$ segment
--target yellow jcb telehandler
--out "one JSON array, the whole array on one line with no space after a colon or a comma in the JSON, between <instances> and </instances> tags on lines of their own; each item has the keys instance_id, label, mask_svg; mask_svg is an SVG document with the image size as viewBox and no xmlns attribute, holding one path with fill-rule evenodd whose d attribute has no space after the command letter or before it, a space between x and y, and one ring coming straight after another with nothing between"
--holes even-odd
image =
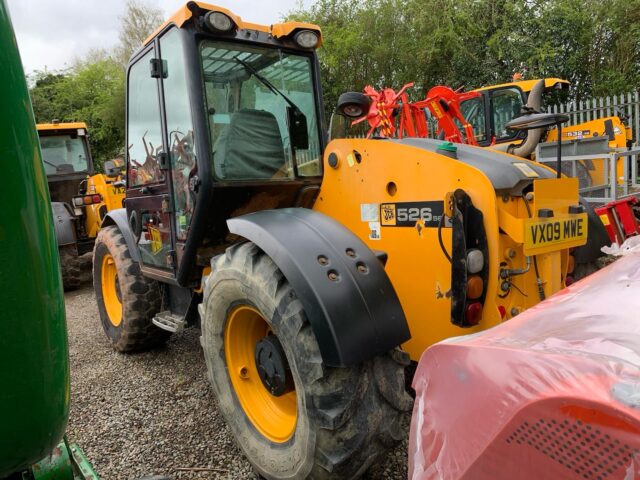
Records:
<instances>
[{"instance_id":1,"label":"yellow jcb telehandler","mask_svg":"<svg viewBox=\"0 0 640 480\"><path fill-rule=\"evenodd\" d=\"M131 60L127 70L127 184L125 208L107 212L95 242L93 279L102 327L116 351L127 352L155 346L189 325L200 325L202 348L219 408L242 451L260 474L269 479L349 479L359 477L406 433L401 420L413 403L405 389L404 370L430 345L445 338L475 332L497 325L563 288L572 267L568 249L584 244L588 231L587 216L579 204L577 179L556 178L554 170L504 153L428 139L327 139L316 49L323 43L319 26L293 22L262 25L246 22L225 8L190 1L153 33ZM369 100L353 93L341 97L337 112L353 117L361 116Z\"/></svg>"},{"instance_id":2,"label":"yellow jcb telehandler","mask_svg":"<svg viewBox=\"0 0 640 480\"><path fill-rule=\"evenodd\" d=\"M55 121L47 124L38 124L37 129L40 142L43 162L47 178L53 210L55 230L61 262L63 285L66 290L77 288L80 283L80 271L79 256L91 251L101 223L107 211L117 208L122 208L125 190L124 186L123 165L122 160L111 160L104 163L105 173L95 173L88 141L87 125L83 122L63 123Z\"/></svg>"}]
</instances>

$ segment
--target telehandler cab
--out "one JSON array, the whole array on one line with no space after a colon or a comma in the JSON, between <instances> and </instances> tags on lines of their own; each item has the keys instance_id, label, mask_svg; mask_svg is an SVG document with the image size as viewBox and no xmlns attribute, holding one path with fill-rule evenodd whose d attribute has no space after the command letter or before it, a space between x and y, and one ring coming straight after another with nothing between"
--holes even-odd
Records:
<instances>
[{"instance_id":1,"label":"telehandler cab","mask_svg":"<svg viewBox=\"0 0 640 480\"><path fill-rule=\"evenodd\" d=\"M221 411L243 452L261 475L271 479L316 478L357 478L406 433L400 421L413 404L405 389L404 368L428 346L447 337L480 331L506 320L562 288L571 268L568 249L586 242L587 217L579 205L576 179L556 179L553 170L507 154L427 139L340 139L327 143L316 49L323 42L319 26L290 22L267 26L248 23L224 8L191 1L154 32L130 62L127 72L127 187L125 209L108 212L94 248L94 284L102 325L115 349L122 352L149 348L189 325L201 323L201 339L210 378ZM351 94L337 106L342 113L357 117L364 109Z\"/></svg>"}]
</instances>

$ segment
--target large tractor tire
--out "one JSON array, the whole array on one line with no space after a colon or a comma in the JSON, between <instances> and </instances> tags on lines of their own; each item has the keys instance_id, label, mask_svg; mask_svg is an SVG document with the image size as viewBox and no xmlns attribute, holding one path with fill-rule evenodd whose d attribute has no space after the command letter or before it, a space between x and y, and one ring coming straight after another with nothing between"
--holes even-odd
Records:
<instances>
[{"instance_id":1,"label":"large tractor tire","mask_svg":"<svg viewBox=\"0 0 640 480\"><path fill-rule=\"evenodd\" d=\"M161 344L167 340L170 333L155 326L151 321L162 305L163 287L159 282L143 276L138 263L132 260L129 250L122 234L116 226L109 226L100 230L96 239L93 256L93 281L102 327L115 349L120 352L127 352L147 349Z\"/></svg>"},{"instance_id":2,"label":"large tractor tire","mask_svg":"<svg viewBox=\"0 0 640 480\"><path fill-rule=\"evenodd\" d=\"M77 249L75 245L65 245L59 247L59 252L61 271L64 290L67 291L78 289L80 285L80 278L81 272Z\"/></svg>"},{"instance_id":3,"label":"large tractor tire","mask_svg":"<svg viewBox=\"0 0 640 480\"><path fill-rule=\"evenodd\" d=\"M414 403L404 388L404 367L409 363L406 354L396 350L349 368L332 368L323 364L318 343L300 302L291 286L271 259L253 243L247 242L227 249L227 253L212 259L212 273L207 277L200 312L202 323L202 342L209 375L221 411L241 448L258 473L269 479L349 479L359 477L391 447L407 435L403 424Z\"/></svg>"}]
</instances>

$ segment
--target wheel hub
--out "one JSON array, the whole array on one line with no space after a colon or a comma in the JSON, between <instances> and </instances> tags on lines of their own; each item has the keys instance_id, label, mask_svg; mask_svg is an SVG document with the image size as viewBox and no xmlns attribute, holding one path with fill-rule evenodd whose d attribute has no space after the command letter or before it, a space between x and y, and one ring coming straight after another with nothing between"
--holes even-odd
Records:
<instances>
[{"instance_id":1,"label":"wheel hub","mask_svg":"<svg viewBox=\"0 0 640 480\"><path fill-rule=\"evenodd\" d=\"M257 342L255 352L256 367L260 378L265 388L273 395L277 397L289 392L294 389L293 379L281 344L277 337L273 334L269 334Z\"/></svg>"}]
</instances>

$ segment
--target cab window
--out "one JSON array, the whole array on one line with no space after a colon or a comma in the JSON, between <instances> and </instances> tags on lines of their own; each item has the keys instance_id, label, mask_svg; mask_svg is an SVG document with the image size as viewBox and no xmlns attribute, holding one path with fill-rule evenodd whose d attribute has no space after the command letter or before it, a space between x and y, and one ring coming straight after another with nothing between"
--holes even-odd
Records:
<instances>
[{"instance_id":1,"label":"cab window","mask_svg":"<svg viewBox=\"0 0 640 480\"><path fill-rule=\"evenodd\" d=\"M464 101L461 105L461 112L466 120L473 128L475 139L479 144L487 139L486 128L486 121L484 97L481 96ZM457 119L454 120L461 131L464 131L463 127Z\"/></svg>"},{"instance_id":2,"label":"cab window","mask_svg":"<svg viewBox=\"0 0 640 480\"><path fill-rule=\"evenodd\" d=\"M159 160L158 156L163 150L160 119L160 111L157 88L157 80L150 75L150 64L154 51L150 51L130 68L128 83L128 129L127 133L128 151L128 180L130 187L163 182L165 177L159 167Z\"/></svg>"},{"instance_id":3,"label":"cab window","mask_svg":"<svg viewBox=\"0 0 640 480\"><path fill-rule=\"evenodd\" d=\"M87 149L84 140L84 136L65 134L66 135L40 136L40 142L43 162L45 169L47 175L51 175L80 172L88 172L89 170Z\"/></svg>"},{"instance_id":4,"label":"cab window","mask_svg":"<svg viewBox=\"0 0 640 480\"><path fill-rule=\"evenodd\" d=\"M518 132L514 130L507 130L506 127L507 122L521 115L521 110L523 103L521 90L517 88L507 88L493 92L492 96L493 108L493 120L496 140L498 141L514 137Z\"/></svg>"},{"instance_id":5,"label":"cab window","mask_svg":"<svg viewBox=\"0 0 640 480\"><path fill-rule=\"evenodd\" d=\"M194 131L188 92L186 72L180 32L177 28L172 28L160 38L160 52L166 70L162 81L172 174L174 207L176 215L176 225L177 239L185 240L195 205L195 194L190 188L189 184L197 172Z\"/></svg>"},{"instance_id":6,"label":"cab window","mask_svg":"<svg viewBox=\"0 0 640 480\"><path fill-rule=\"evenodd\" d=\"M279 179L321 175L320 132L316 112L317 101L313 84L312 64L309 56L286 52L281 49L216 41L205 41L200 45L210 137L213 151L214 175L219 180ZM292 128L292 113L302 118L307 126L300 139L300 132Z\"/></svg>"}]
</instances>

